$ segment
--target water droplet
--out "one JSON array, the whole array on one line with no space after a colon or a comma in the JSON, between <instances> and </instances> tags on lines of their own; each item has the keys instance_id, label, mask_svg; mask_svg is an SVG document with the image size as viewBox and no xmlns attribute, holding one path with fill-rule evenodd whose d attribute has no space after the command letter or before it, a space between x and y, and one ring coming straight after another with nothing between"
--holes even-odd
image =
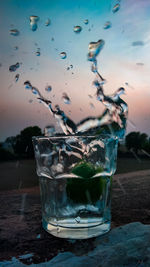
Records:
<instances>
[{"instance_id":1,"label":"water droplet","mask_svg":"<svg viewBox=\"0 0 150 267\"><path fill-rule=\"evenodd\" d=\"M55 128L54 125L49 125L45 127L44 130L44 136L53 136L55 132Z\"/></svg>"},{"instance_id":2,"label":"water droplet","mask_svg":"<svg viewBox=\"0 0 150 267\"><path fill-rule=\"evenodd\" d=\"M45 26L49 26L51 23L50 19L48 18L45 23Z\"/></svg>"},{"instance_id":3,"label":"water droplet","mask_svg":"<svg viewBox=\"0 0 150 267\"><path fill-rule=\"evenodd\" d=\"M120 8L120 4L118 3L115 5L114 6L112 10L113 13L116 13Z\"/></svg>"},{"instance_id":4,"label":"water droplet","mask_svg":"<svg viewBox=\"0 0 150 267\"><path fill-rule=\"evenodd\" d=\"M31 99L30 98L29 103L32 103L34 101Z\"/></svg>"},{"instance_id":5,"label":"water droplet","mask_svg":"<svg viewBox=\"0 0 150 267\"><path fill-rule=\"evenodd\" d=\"M25 88L26 89L32 89L32 85L31 85L30 81L26 81L24 82Z\"/></svg>"},{"instance_id":6,"label":"water droplet","mask_svg":"<svg viewBox=\"0 0 150 267\"><path fill-rule=\"evenodd\" d=\"M139 62L135 64L139 66L144 66L144 63L140 62Z\"/></svg>"},{"instance_id":7,"label":"water droplet","mask_svg":"<svg viewBox=\"0 0 150 267\"><path fill-rule=\"evenodd\" d=\"M70 68L73 68L73 65L71 63Z\"/></svg>"},{"instance_id":8,"label":"water droplet","mask_svg":"<svg viewBox=\"0 0 150 267\"><path fill-rule=\"evenodd\" d=\"M54 38L52 36L51 41L54 41Z\"/></svg>"},{"instance_id":9,"label":"water droplet","mask_svg":"<svg viewBox=\"0 0 150 267\"><path fill-rule=\"evenodd\" d=\"M82 27L80 26L74 26L74 29L73 29L75 33L80 33L82 29Z\"/></svg>"},{"instance_id":10,"label":"water droplet","mask_svg":"<svg viewBox=\"0 0 150 267\"><path fill-rule=\"evenodd\" d=\"M40 48L37 48L36 55L36 56L40 56L41 55Z\"/></svg>"},{"instance_id":11,"label":"water droplet","mask_svg":"<svg viewBox=\"0 0 150 267\"><path fill-rule=\"evenodd\" d=\"M78 223L80 223L81 219L79 216L75 218L75 221Z\"/></svg>"},{"instance_id":12,"label":"water droplet","mask_svg":"<svg viewBox=\"0 0 150 267\"><path fill-rule=\"evenodd\" d=\"M14 50L18 50L19 48L20 47L16 46L15 45Z\"/></svg>"},{"instance_id":13,"label":"water droplet","mask_svg":"<svg viewBox=\"0 0 150 267\"><path fill-rule=\"evenodd\" d=\"M95 107L93 103L90 103L90 107L94 109Z\"/></svg>"},{"instance_id":14,"label":"water droplet","mask_svg":"<svg viewBox=\"0 0 150 267\"><path fill-rule=\"evenodd\" d=\"M61 59L66 59L67 55L66 52L61 52L60 55Z\"/></svg>"},{"instance_id":15,"label":"water droplet","mask_svg":"<svg viewBox=\"0 0 150 267\"><path fill-rule=\"evenodd\" d=\"M52 91L52 87L49 85L48 84L45 88L45 91L49 92Z\"/></svg>"},{"instance_id":16,"label":"water droplet","mask_svg":"<svg viewBox=\"0 0 150 267\"><path fill-rule=\"evenodd\" d=\"M107 21L104 25L104 29L108 29L111 28L112 25L110 21Z\"/></svg>"},{"instance_id":17,"label":"water droplet","mask_svg":"<svg viewBox=\"0 0 150 267\"><path fill-rule=\"evenodd\" d=\"M36 31L37 29L37 22L39 21L39 17L37 16L30 16L30 27L32 31Z\"/></svg>"},{"instance_id":18,"label":"water droplet","mask_svg":"<svg viewBox=\"0 0 150 267\"><path fill-rule=\"evenodd\" d=\"M88 48L88 53L89 51L88 56L88 60L93 61L95 61L95 58L99 53L102 49L105 43L104 40L100 39L102 40L98 40L97 42L90 42Z\"/></svg>"},{"instance_id":19,"label":"water droplet","mask_svg":"<svg viewBox=\"0 0 150 267\"><path fill-rule=\"evenodd\" d=\"M89 94L89 96L88 94L89 98L93 98L92 95Z\"/></svg>"},{"instance_id":20,"label":"water droplet","mask_svg":"<svg viewBox=\"0 0 150 267\"><path fill-rule=\"evenodd\" d=\"M65 104L70 104L71 103L70 99L66 93L63 93L62 98L63 99Z\"/></svg>"},{"instance_id":21,"label":"water droplet","mask_svg":"<svg viewBox=\"0 0 150 267\"><path fill-rule=\"evenodd\" d=\"M86 26L89 22L88 18L87 20L86 18L84 21L84 24L86 24Z\"/></svg>"},{"instance_id":22,"label":"water droplet","mask_svg":"<svg viewBox=\"0 0 150 267\"><path fill-rule=\"evenodd\" d=\"M61 228L57 227L57 233L60 233L60 229Z\"/></svg>"},{"instance_id":23,"label":"water droplet","mask_svg":"<svg viewBox=\"0 0 150 267\"><path fill-rule=\"evenodd\" d=\"M16 83L19 79L19 74L16 74L15 79Z\"/></svg>"},{"instance_id":24,"label":"water droplet","mask_svg":"<svg viewBox=\"0 0 150 267\"><path fill-rule=\"evenodd\" d=\"M16 69L20 67L20 64L17 62L16 64L12 65L9 67L9 71L12 72L16 71Z\"/></svg>"},{"instance_id":25,"label":"water droplet","mask_svg":"<svg viewBox=\"0 0 150 267\"><path fill-rule=\"evenodd\" d=\"M21 33L16 29L11 29L10 32L11 35L13 36L17 36Z\"/></svg>"}]
</instances>

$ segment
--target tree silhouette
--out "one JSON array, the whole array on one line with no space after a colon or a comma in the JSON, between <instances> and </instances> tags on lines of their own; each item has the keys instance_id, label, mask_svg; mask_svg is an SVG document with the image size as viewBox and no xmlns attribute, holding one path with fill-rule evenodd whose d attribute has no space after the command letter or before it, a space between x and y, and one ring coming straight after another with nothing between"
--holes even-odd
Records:
<instances>
[{"instance_id":1,"label":"tree silhouette","mask_svg":"<svg viewBox=\"0 0 150 267\"><path fill-rule=\"evenodd\" d=\"M34 126L32 127L28 127L21 131L20 135L17 135L16 138L16 144L14 146L15 153L20 155L21 156L25 156L29 158L33 157L34 154L32 142L32 137L35 136L41 136L42 134L41 130L38 126Z\"/></svg>"},{"instance_id":2,"label":"tree silhouette","mask_svg":"<svg viewBox=\"0 0 150 267\"><path fill-rule=\"evenodd\" d=\"M145 148L146 145L148 141L148 137L147 134L138 132L133 132L129 133L126 137L126 141L125 139L126 144L126 148L127 146L128 150L132 150L131 149L136 153L138 154L138 151Z\"/></svg>"}]
</instances>

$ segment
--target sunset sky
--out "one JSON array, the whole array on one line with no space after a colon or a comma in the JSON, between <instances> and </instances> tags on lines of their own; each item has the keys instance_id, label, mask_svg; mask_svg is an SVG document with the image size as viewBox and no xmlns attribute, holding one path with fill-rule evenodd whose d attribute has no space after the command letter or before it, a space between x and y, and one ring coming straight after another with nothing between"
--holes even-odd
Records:
<instances>
[{"instance_id":1,"label":"sunset sky","mask_svg":"<svg viewBox=\"0 0 150 267\"><path fill-rule=\"evenodd\" d=\"M111 94L117 89L122 86L126 88L126 94L122 98L128 103L129 109L129 119L127 128L127 132L134 131L146 132L150 137L150 14L150 0L123 0L119 1L103 0L42 0L4 0L0 2L0 15L1 19L0 26L0 92L0 141L4 141L6 137L18 134L25 127L37 125L43 129L47 125L56 122L46 107L38 102L35 95L29 90L25 89L24 83L27 79L36 87L40 90L42 94L53 102L53 105L58 104L71 118L77 122L90 115L97 115L102 112L103 106L96 99L95 94L96 90L92 83L95 77L91 70L91 65L87 58L88 46L89 42L101 39L105 40L105 44L103 49L97 58L99 71L107 81L104 86L105 94ZM30 28L30 23L29 18L32 14L40 17L37 30L33 32ZM68 105L63 102L62 95L65 91L71 99L71 104ZM20 62L20 67L14 72L9 72L9 67ZM82 26L82 31L78 34L73 31L73 27L77 25ZM116 3L120 3L120 9L115 13L112 12L113 7ZM12 36L9 31L16 28L20 34L17 36ZM104 29L104 25L109 20L113 26L108 29ZM61 59L60 54L62 51L67 53L66 59ZM44 91L47 84L53 88L51 92ZM49 17L51 24L45 27L45 23ZM37 57L36 52L39 47L41 55ZM15 80L16 73L20 75L17 83ZM85 19L89 20L88 25L84 24ZM74 68L67 69L71 64ZM90 103L94 104L95 108L91 107ZM92 99L87 95L93 95ZM17 45L18 49L14 49Z\"/></svg>"}]
</instances>

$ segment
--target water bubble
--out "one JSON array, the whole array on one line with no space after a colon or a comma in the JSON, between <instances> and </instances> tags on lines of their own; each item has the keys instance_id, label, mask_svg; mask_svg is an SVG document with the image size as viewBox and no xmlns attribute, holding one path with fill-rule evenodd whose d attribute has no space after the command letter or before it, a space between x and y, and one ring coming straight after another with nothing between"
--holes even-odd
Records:
<instances>
[{"instance_id":1,"label":"water bubble","mask_svg":"<svg viewBox=\"0 0 150 267\"><path fill-rule=\"evenodd\" d=\"M88 56L88 60L93 61L95 61L95 58L99 53L102 49L105 43L104 40L100 39L102 40L98 40L97 42L90 42L88 48L88 53L89 51Z\"/></svg>"},{"instance_id":2,"label":"water bubble","mask_svg":"<svg viewBox=\"0 0 150 267\"><path fill-rule=\"evenodd\" d=\"M30 27L32 31L36 31L37 29L37 22L39 21L39 17L37 16L30 16Z\"/></svg>"},{"instance_id":3,"label":"water bubble","mask_svg":"<svg viewBox=\"0 0 150 267\"><path fill-rule=\"evenodd\" d=\"M79 216L75 218L75 221L78 223L80 223L81 219Z\"/></svg>"},{"instance_id":4,"label":"water bubble","mask_svg":"<svg viewBox=\"0 0 150 267\"><path fill-rule=\"evenodd\" d=\"M49 92L52 91L52 87L49 85L48 84L45 88L45 91Z\"/></svg>"},{"instance_id":5,"label":"water bubble","mask_svg":"<svg viewBox=\"0 0 150 267\"><path fill-rule=\"evenodd\" d=\"M82 27L80 26L74 26L74 29L73 29L75 33L80 33L82 29Z\"/></svg>"},{"instance_id":6,"label":"water bubble","mask_svg":"<svg viewBox=\"0 0 150 267\"><path fill-rule=\"evenodd\" d=\"M112 10L113 13L116 13L120 8L120 4L118 3L115 5L114 6Z\"/></svg>"},{"instance_id":7,"label":"water bubble","mask_svg":"<svg viewBox=\"0 0 150 267\"><path fill-rule=\"evenodd\" d=\"M84 21L84 24L86 24L86 26L89 22L88 18L87 20L86 18Z\"/></svg>"},{"instance_id":8,"label":"water bubble","mask_svg":"<svg viewBox=\"0 0 150 267\"><path fill-rule=\"evenodd\" d=\"M107 21L104 25L104 29L108 29L111 28L112 25L110 21Z\"/></svg>"},{"instance_id":9,"label":"water bubble","mask_svg":"<svg viewBox=\"0 0 150 267\"><path fill-rule=\"evenodd\" d=\"M10 32L11 35L13 36L17 36L21 33L16 29L11 29Z\"/></svg>"},{"instance_id":10,"label":"water bubble","mask_svg":"<svg viewBox=\"0 0 150 267\"><path fill-rule=\"evenodd\" d=\"M66 52L61 52L60 55L61 59L66 59L67 55Z\"/></svg>"},{"instance_id":11,"label":"water bubble","mask_svg":"<svg viewBox=\"0 0 150 267\"><path fill-rule=\"evenodd\" d=\"M51 23L50 19L48 18L45 23L45 26L49 26Z\"/></svg>"},{"instance_id":12,"label":"water bubble","mask_svg":"<svg viewBox=\"0 0 150 267\"><path fill-rule=\"evenodd\" d=\"M62 98L63 99L65 104L70 104L71 103L70 99L66 93L63 93Z\"/></svg>"},{"instance_id":13,"label":"water bubble","mask_svg":"<svg viewBox=\"0 0 150 267\"><path fill-rule=\"evenodd\" d=\"M67 70L70 70L70 67L67 67Z\"/></svg>"},{"instance_id":14,"label":"water bubble","mask_svg":"<svg viewBox=\"0 0 150 267\"><path fill-rule=\"evenodd\" d=\"M19 74L16 74L15 79L16 83L19 79Z\"/></svg>"},{"instance_id":15,"label":"water bubble","mask_svg":"<svg viewBox=\"0 0 150 267\"><path fill-rule=\"evenodd\" d=\"M17 62L16 64L12 65L9 67L9 71L12 72L16 71L16 69L20 67L20 64Z\"/></svg>"},{"instance_id":16,"label":"water bubble","mask_svg":"<svg viewBox=\"0 0 150 267\"><path fill-rule=\"evenodd\" d=\"M26 89L32 89L32 85L31 85L30 81L26 81L24 82L25 88Z\"/></svg>"}]
</instances>

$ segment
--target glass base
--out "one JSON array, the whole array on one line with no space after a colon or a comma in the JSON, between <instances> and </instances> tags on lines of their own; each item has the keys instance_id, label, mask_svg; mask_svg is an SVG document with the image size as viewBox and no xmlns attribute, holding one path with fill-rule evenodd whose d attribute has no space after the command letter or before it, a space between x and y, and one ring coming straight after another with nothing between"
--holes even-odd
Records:
<instances>
[{"instance_id":1,"label":"glass base","mask_svg":"<svg viewBox=\"0 0 150 267\"><path fill-rule=\"evenodd\" d=\"M109 221L102 222L98 224L96 223L91 225L83 223L80 223L80 226L76 227L75 226L71 227L65 225L64 227L62 222L61 225L59 224L60 222L55 225L48 222L46 222L43 218L43 228L49 233L55 236L60 238L77 239L86 239L102 235L106 233L110 230L111 226L111 222Z\"/></svg>"}]
</instances>

